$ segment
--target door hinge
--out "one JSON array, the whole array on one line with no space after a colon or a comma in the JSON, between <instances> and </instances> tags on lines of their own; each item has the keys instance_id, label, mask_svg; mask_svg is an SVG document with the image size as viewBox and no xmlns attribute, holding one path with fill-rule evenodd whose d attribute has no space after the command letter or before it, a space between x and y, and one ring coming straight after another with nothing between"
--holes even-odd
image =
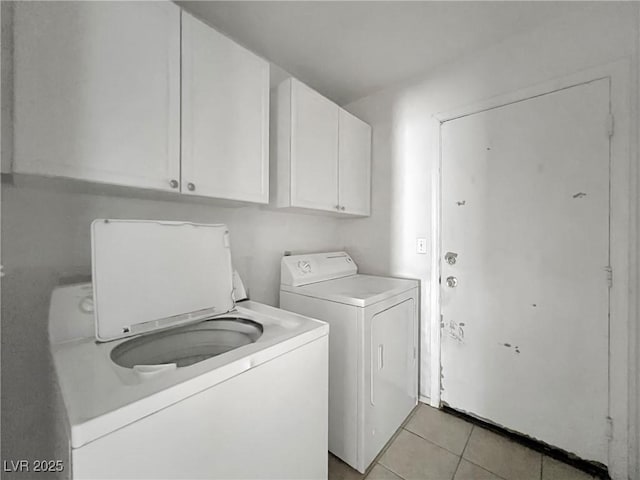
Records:
<instances>
[{"instance_id":1,"label":"door hinge","mask_svg":"<svg viewBox=\"0 0 640 480\"><path fill-rule=\"evenodd\" d=\"M608 287L611 288L612 288L613 282L613 270L611 266L607 266L606 265L605 270L607 277Z\"/></svg>"},{"instance_id":2,"label":"door hinge","mask_svg":"<svg viewBox=\"0 0 640 480\"><path fill-rule=\"evenodd\" d=\"M607 118L607 132L609 137L613 136L614 132L614 118L613 114L609 114Z\"/></svg>"},{"instance_id":3,"label":"door hinge","mask_svg":"<svg viewBox=\"0 0 640 480\"><path fill-rule=\"evenodd\" d=\"M608 440L612 440L613 438L613 420L610 416L606 416L606 435Z\"/></svg>"},{"instance_id":4,"label":"door hinge","mask_svg":"<svg viewBox=\"0 0 640 480\"><path fill-rule=\"evenodd\" d=\"M441 313L440 318L440 328L443 329L444 327L444 323L443 316Z\"/></svg>"}]
</instances>

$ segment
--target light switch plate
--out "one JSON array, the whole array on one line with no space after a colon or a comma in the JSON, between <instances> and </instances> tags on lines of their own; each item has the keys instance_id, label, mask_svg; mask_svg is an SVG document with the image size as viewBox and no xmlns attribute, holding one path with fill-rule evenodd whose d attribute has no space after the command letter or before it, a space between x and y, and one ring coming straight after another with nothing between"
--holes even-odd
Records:
<instances>
[{"instance_id":1,"label":"light switch plate","mask_svg":"<svg viewBox=\"0 0 640 480\"><path fill-rule=\"evenodd\" d=\"M427 243L426 238L420 238L420 237L416 239L416 253L421 254L426 254L427 252Z\"/></svg>"}]
</instances>

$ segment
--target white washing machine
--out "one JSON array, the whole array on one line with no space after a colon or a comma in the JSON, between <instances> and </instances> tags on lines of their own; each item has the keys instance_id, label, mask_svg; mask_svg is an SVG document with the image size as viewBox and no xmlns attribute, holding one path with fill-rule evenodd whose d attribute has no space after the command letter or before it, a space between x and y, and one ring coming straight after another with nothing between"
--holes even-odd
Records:
<instances>
[{"instance_id":1,"label":"white washing machine","mask_svg":"<svg viewBox=\"0 0 640 480\"><path fill-rule=\"evenodd\" d=\"M356 265L349 255L343 252L287 256L281 260L280 308L322 320L330 324L329 347L329 451L363 473L416 405L418 398L418 281L358 274Z\"/></svg>"},{"instance_id":2,"label":"white washing machine","mask_svg":"<svg viewBox=\"0 0 640 480\"><path fill-rule=\"evenodd\" d=\"M134 479L327 478L327 374L328 326L322 322L250 301L235 305L228 231L224 225L207 225L177 222L100 220L92 224L92 258L93 282L54 289L50 309L49 328L52 356L68 419L73 479Z\"/></svg>"}]
</instances>

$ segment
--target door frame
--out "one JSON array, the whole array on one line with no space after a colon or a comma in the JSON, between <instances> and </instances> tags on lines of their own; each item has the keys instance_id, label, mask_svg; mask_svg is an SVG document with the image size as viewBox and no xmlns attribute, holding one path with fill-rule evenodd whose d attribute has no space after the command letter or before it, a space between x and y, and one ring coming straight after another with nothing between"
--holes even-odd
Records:
<instances>
[{"instance_id":1,"label":"door frame","mask_svg":"<svg viewBox=\"0 0 640 480\"><path fill-rule=\"evenodd\" d=\"M605 78L610 79L610 111L614 116L615 128L610 144L610 232L609 239L610 261L613 272L613 285L610 290L609 381L609 417L613 420L609 444L609 469L613 479L627 479L630 472L629 453L629 436L634 431L629 414L631 375L639 374L631 363L636 351L633 323L636 317L637 285L637 255L634 250L637 243L637 234L633 220L637 214L637 173L631 162L637 154L632 131L634 124L631 115L633 111L632 100L638 93L632 90L633 76L629 59L624 59L578 72L519 90L448 111L434 114L429 127L436 141L433 146L433 158L438 158L437 168L432 168L431 178L432 196L432 219L431 232L433 240L431 254L430 305L431 316L430 323L430 361L431 379L429 404L437 409L441 404L441 308L440 293L441 231L442 213L441 204L442 124L448 121Z\"/></svg>"}]
</instances>

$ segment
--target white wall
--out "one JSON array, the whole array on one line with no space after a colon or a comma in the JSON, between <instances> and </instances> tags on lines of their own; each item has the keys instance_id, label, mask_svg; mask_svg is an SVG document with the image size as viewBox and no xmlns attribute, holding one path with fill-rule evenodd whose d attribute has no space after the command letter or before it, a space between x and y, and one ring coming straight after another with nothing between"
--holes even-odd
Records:
<instances>
[{"instance_id":1,"label":"white wall","mask_svg":"<svg viewBox=\"0 0 640 480\"><path fill-rule=\"evenodd\" d=\"M426 74L422 77L352 103L346 108L373 125L373 204L371 217L346 224L342 230L345 247L350 251L364 272L416 277L422 280L421 395L430 395L429 328L431 313L428 308L432 256L415 254L415 237L425 236L432 242L432 172L438 162L437 139L438 130L433 128L433 114L468 106L489 98L513 92L585 69L601 65L625 57L637 62L638 3L593 2L577 4L575 13L515 37ZM637 444L632 444L630 448L637 464Z\"/></svg>"}]
</instances>

